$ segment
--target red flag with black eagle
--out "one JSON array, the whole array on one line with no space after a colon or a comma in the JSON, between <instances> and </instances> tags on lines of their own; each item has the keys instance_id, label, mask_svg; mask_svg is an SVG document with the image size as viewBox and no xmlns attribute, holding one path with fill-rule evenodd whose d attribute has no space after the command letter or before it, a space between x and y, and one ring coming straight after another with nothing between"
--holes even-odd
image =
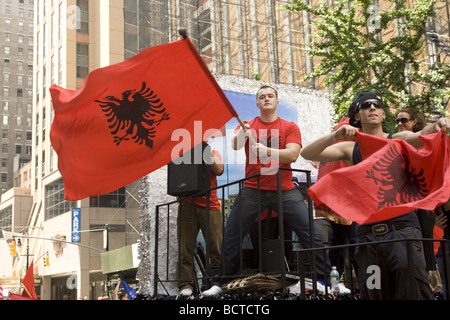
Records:
<instances>
[{"instance_id":1,"label":"red flag with black eagle","mask_svg":"<svg viewBox=\"0 0 450 320\"><path fill-rule=\"evenodd\" d=\"M357 139L364 161L351 167L340 169L329 173L307 190L309 194L316 203L325 205L344 218L361 224L389 219L417 209L432 210L450 198L450 169L449 162L450 150L449 137L440 131L434 134L419 136L425 145L418 150L403 140L389 139L357 132Z\"/></svg>"},{"instance_id":2,"label":"red flag with black eagle","mask_svg":"<svg viewBox=\"0 0 450 320\"><path fill-rule=\"evenodd\" d=\"M189 39L189 37L172 43L152 47L123 62L95 70L88 75L82 87L78 90L70 90L54 85L50 88L55 115L50 134L52 145L58 156L58 167L64 180L65 200L77 200L90 196L111 192L134 181L172 161L172 150L180 141L182 135L178 135L178 140L172 142L172 133L179 129L189 133L190 139L189 146L193 147L222 127L227 121L237 114Z\"/></svg>"}]
</instances>

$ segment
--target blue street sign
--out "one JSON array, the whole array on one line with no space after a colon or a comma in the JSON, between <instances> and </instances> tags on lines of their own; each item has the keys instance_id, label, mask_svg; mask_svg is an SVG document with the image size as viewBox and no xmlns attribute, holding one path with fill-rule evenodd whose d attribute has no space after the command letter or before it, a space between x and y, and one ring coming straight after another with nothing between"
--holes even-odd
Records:
<instances>
[{"instance_id":1,"label":"blue street sign","mask_svg":"<svg viewBox=\"0 0 450 320\"><path fill-rule=\"evenodd\" d=\"M81 234L81 223L80 225L81 219L81 209L79 208L72 208L72 242L80 242Z\"/></svg>"}]
</instances>

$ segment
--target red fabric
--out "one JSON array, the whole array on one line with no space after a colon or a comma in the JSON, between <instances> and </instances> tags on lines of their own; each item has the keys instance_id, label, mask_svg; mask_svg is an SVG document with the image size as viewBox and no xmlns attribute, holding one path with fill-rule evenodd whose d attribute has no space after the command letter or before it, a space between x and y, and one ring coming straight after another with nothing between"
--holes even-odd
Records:
<instances>
[{"instance_id":1,"label":"red fabric","mask_svg":"<svg viewBox=\"0 0 450 320\"><path fill-rule=\"evenodd\" d=\"M268 213L269 213L269 209L265 209L265 211L264 209L258 217L257 216L256 223L261 218L262 221L267 219ZM278 217L278 213L276 211L272 210L271 213L270 217L273 218Z\"/></svg>"},{"instance_id":2,"label":"red fabric","mask_svg":"<svg viewBox=\"0 0 450 320\"><path fill-rule=\"evenodd\" d=\"M10 292L8 300L34 300L32 299L27 296L25 297L26 296L11 293Z\"/></svg>"},{"instance_id":3,"label":"red fabric","mask_svg":"<svg viewBox=\"0 0 450 320\"><path fill-rule=\"evenodd\" d=\"M32 260L31 263L28 268L27 272L22 280L22 284L24 287L24 291L22 292L22 296L33 300L37 300L36 291L35 293L34 276L34 264Z\"/></svg>"},{"instance_id":4,"label":"red fabric","mask_svg":"<svg viewBox=\"0 0 450 320\"><path fill-rule=\"evenodd\" d=\"M324 177L324 176L330 172L343 168L348 167L347 163L343 161L334 161L332 162L322 162L320 165L318 173L317 180L319 180ZM314 207L315 209L325 211L329 213L335 214L335 212L325 205L314 202ZM339 122L333 129L332 132L336 131L338 129L344 125L348 125L349 123L349 118L347 117L343 117Z\"/></svg>"},{"instance_id":5,"label":"red fabric","mask_svg":"<svg viewBox=\"0 0 450 320\"><path fill-rule=\"evenodd\" d=\"M211 190L209 202L209 205L210 209L215 210L220 210L221 208L219 199L217 195L217 190L215 190L217 189ZM197 206L206 207L206 196L201 196L203 197L196 197L194 198L194 202ZM222 175L216 175L212 170L211 173L211 181L210 188L215 188L218 186L217 181L217 176L218 176ZM220 154L217 150L212 150L212 151L219 160L222 161L222 158ZM187 197L186 201L192 203L192 199Z\"/></svg>"},{"instance_id":6,"label":"red fabric","mask_svg":"<svg viewBox=\"0 0 450 320\"><path fill-rule=\"evenodd\" d=\"M434 134L419 136L425 145L421 149L416 149L403 140L390 139L364 134L357 132L357 139L360 146L364 146L362 154L368 156L365 160L356 165L330 172L307 191L315 202L325 204L342 217L360 224L389 219L419 208L426 210L432 210L449 199L450 195L449 137L439 132Z\"/></svg>"},{"instance_id":7,"label":"red fabric","mask_svg":"<svg viewBox=\"0 0 450 320\"><path fill-rule=\"evenodd\" d=\"M433 238L436 239L443 239L444 232L443 229L435 225L433 231ZM436 255L440 246L440 241L435 241L433 242L434 246L434 254Z\"/></svg>"},{"instance_id":8,"label":"red fabric","mask_svg":"<svg viewBox=\"0 0 450 320\"><path fill-rule=\"evenodd\" d=\"M150 48L123 62L95 70L88 75L81 89L75 91L64 89L55 85L50 88L55 114L50 134L52 145L58 156L58 167L64 179L65 193L65 200L76 200L95 195L111 192L138 179L170 162L179 155L172 157L171 150L182 142L190 146L185 152L205 139L215 131L210 129L219 129L231 118L237 114L191 43L189 38ZM190 134L189 141L173 140L172 133L177 129L181 129Z\"/></svg>"},{"instance_id":9,"label":"red fabric","mask_svg":"<svg viewBox=\"0 0 450 320\"><path fill-rule=\"evenodd\" d=\"M258 117L248 122L244 122L250 125L255 141L269 147L281 149L285 148L286 144L291 143L302 143L300 130L296 124L279 118L271 123L265 123ZM269 162L265 163L261 163L260 159L255 159L256 157L249 149L249 142L247 141L245 149L246 155L246 163L245 176L249 177L253 175L260 174L260 189L265 190L277 190L277 177L275 168L291 168L291 163L281 163L273 159ZM288 190L294 188L292 180L292 171L282 170L281 175L282 190ZM244 181L244 186L250 187L256 189L259 181L255 178ZM238 125L236 132L240 127Z\"/></svg>"}]
</instances>

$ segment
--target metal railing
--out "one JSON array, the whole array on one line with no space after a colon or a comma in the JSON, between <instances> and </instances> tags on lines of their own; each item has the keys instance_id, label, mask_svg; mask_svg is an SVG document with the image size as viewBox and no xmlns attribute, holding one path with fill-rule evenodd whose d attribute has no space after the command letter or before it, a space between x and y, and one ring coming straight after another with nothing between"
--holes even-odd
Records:
<instances>
[{"instance_id":1,"label":"metal railing","mask_svg":"<svg viewBox=\"0 0 450 320\"><path fill-rule=\"evenodd\" d=\"M448 276L450 272L450 255L447 240L423 238L392 240L317 247L315 246L314 236L310 236L310 248L293 248L290 257L285 257L285 245L299 243L299 241L285 238L283 218L282 193L279 186L277 192L278 202L278 234L280 255L286 259L285 267L273 272L263 272L263 257L262 246L258 245L258 264L252 271L269 275L276 275L281 280L281 292L287 293L288 283L293 284L292 279L299 281L300 289L300 299L306 299L308 291L305 286L305 279L311 279L312 287L309 292L317 292L317 281L316 258L318 254L322 255L323 261L327 260L328 250L333 249L349 249L361 246L377 246L397 241L406 242L406 254L408 261L408 272L410 281L414 281L412 245L415 241L428 242L426 241L440 242L442 253L438 259L443 290L443 299L449 299L450 280ZM193 280L196 286L195 290L200 293L203 287L209 289L216 274L209 261L209 227L203 235L205 247L196 241L197 235L193 234L194 239L193 243L197 243L192 252L193 268L194 272L191 279L180 279L170 268L170 253L171 235L174 231L170 229L169 217L171 206L175 206L185 199L206 196L206 226L209 226L209 197L212 190L221 190L222 198L221 212L223 219L223 233L225 228L227 216L225 201L225 189L237 184L239 188L238 198L240 197L242 185L248 179L258 179L258 208L259 216L256 222L257 228L257 240L259 244L263 242L262 222L260 202L260 191L259 186L260 174L252 176L213 188L206 191L179 198L171 202L155 206L155 231L154 240L155 244L153 281L154 295L158 295L158 285L170 282L178 282L182 280ZM277 184L281 186L281 170L288 170L302 173L306 175L306 182L297 185L307 204L309 219L309 227L310 235L314 234L314 220L313 202L306 191L311 185L311 176L310 171L297 169L282 169L277 171ZM348 255L346 260L345 271L345 285L351 290L350 299L358 299L359 290L358 279L354 276L357 270L354 270L352 256ZM245 240L243 234L240 238L240 259L239 272L232 276L223 276L231 280L249 276L246 266L246 251L243 247ZM325 297L334 298L329 291L329 277L325 276L324 280L325 292ZM161 250L165 250L165 270L161 270L159 261ZM165 244L161 245L159 236L162 229L165 234ZM165 226L160 224L160 217L166 214L167 222ZM327 267L324 275L329 275L332 267ZM240 231L242 230L242 218L241 220ZM310 254L309 260L305 257Z\"/></svg>"}]
</instances>

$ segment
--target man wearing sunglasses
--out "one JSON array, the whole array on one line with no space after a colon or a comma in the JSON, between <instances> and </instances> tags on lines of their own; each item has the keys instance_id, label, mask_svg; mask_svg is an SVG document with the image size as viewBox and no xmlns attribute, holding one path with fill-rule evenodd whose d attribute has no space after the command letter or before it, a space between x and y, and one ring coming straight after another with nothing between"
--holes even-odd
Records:
<instances>
[{"instance_id":1,"label":"man wearing sunglasses","mask_svg":"<svg viewBox=\"0 0 450 320\"><path fill-rule=\"evenodd\" d=\"M408 281L406 250L406 241L397 241L378 246L358 246L355 254L359 268L359 285L362 299L434 299L428 283L428 278L425 268L425 262L421 242L415 242L412 259L414 267L416 282L412 284ZM349 107L348 114L350 125L344 125L335 131L320 138L302 149L301 156L308 160L325 162L338 161L344 161L349 165L354 165L362 161L361 155L357 141L351 141L359 130L364 133L389 138L405 140L417 148L423 145L422 141L418 138L420 134L430 134L441 130L446 133L450 131L450 119L442 118L437 122L426 127L422 131L415 133L407 131L390 134L383 131L382 124L385 117L382 98L375 92L364 92L359 95ZM357 230L359 243L398 239L418 238L422 237L416 213L412 211L398 217L378 222L359 225ZM372 274L367 272L369 266L378 266L381 271L381 288L374 288L367 285L369 278ZM373 226L380 223L389 226L388 232L379 234ZM389 279L389 284L385 285L387 281L384 279Z\"/></svg>"}]
</instances>

